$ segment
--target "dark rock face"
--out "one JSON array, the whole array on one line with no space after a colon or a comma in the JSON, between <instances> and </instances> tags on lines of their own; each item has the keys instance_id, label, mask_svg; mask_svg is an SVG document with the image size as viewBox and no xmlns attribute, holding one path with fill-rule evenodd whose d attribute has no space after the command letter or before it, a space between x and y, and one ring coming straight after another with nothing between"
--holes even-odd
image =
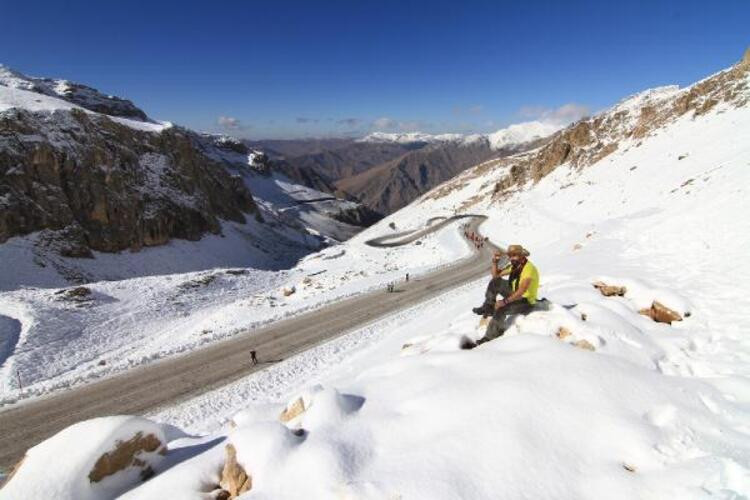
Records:
<instances>
[{"instance_id":1,"label":"dark rock face","mask_svg":"<svg viewBox=\"0 0 750 500\"><path fill-rule=\"evenodd\" d=\"M284 174L289 178L298 183L312 188L325 193L338 194L334 185L323 175L316 169L312 168L302 167L294 163L284 160L271 160L271 164L273 169Z\"/></svg>"},{"instance_id":2,"label":"dark rock face","mask_svg":"<svg viewBox=\"0 0 750 500\"><path fill-rule=\"evenodd\" d=\"M467 169L487 160L506 156L538 145L543 141L536 141L512 148L493 150L486 139L479 139L469 144L458 141L434 143L416 142L412 143L362 142L337 140L329 144L313 140L309 145L310 151L297 156L286 156L282 159L272 160L274 168L300 183L337 196L362 203L380 218L405 206L424 193ZM295 152L301 152L304 141L296 141L292 144L277 140L274 146L281 150L286 147ZM366 216L364 220L374 220Z\"/></svg>"},{"instance_id":3,"label":"dark rock face","mask_svg":"<svg viewBox=\"0 0 750 500\"><path fill-rule=\"evenodd\" d=\"M144 121L148 120L147 115L129 100L113 96L106 96L101 94L93 88L84 85L68 82L56 96L70 102L92 111L112 116L116 116L136 119ZM55 83L55 81L50 81L44 78L43 82Z\"/></svg>"},{"instance_id":4,"label":"dark rock face","mask_svg":"<svg viewBox=\"0 0 750 500\"><path fill-rule=\"evenodd\" d=\"M338 139L322 140L313 139L309 140L277 141L257 141L251 144L270 149L273 168L300 184L353 201L357 199L356 193L347 193L337 188L335 183L376 167L416 149L422 148L426 144L404 144L359 142L349 139Z\"/></svg>"},{"instance_id":5,"label":"dark rock face","mask_svg":"<svg viewBox=\"0 0 750 500\"><path fill-rule=\"evenodd\" d=\"M10 237L44 229L61 230L67 235L67 244L60 247L60 253L81 257L90 255L89 249L110 252L163 244L173 238L196 240L207 232L217 233L221 230L220 219L245 222L244 214L256 211L252 196L240 179L232 176L196 147L199 137L194 133L175 127L156 133L135 130L100 115L91 115L79 110L36 113L14 109L0 114L0 244Z\"/></svg>"},{"instance_id":6,"label":"dark rock face","mask_svg":"<svg viewBox=\"0 0 750 500\"><path fill-rule=\"evenodd\" d=\"M405 154L400 157L359 174L342 180L336 183L337 188L354 196L376 212L385 215L393 212L405 206L424 193L468 168L501 154L500 152L491 149L487 141L481 140L469 144L451 143L431 145Z\"/></svg>"},{"instance_id":7,"label":"dark rock face","mask_svg":"<svg viewBox=\"0 0 750 500\"><path fill-rule=\"evenodd\" d=\"M357 205L356 207L348 209L343 209L336 213L330 213L329 215L333 218L339 221L353 226L368 227L376 223L383 218L383 216L363 205Z\"/></svg>"},{"instance_id":8,"label":"dark rock face","mask_svg":"<svg viewBox=\"0 0 750 500\"><path fill-rule=\"evenodd\" d=\"M400 144L394 143L350 142L347 146L326 150L287 159L289 162L302 169L309 170L315 170L331 183L354 176L409 153L423 148L427 145L423 143Z\"/></svg>"}]
</instances>

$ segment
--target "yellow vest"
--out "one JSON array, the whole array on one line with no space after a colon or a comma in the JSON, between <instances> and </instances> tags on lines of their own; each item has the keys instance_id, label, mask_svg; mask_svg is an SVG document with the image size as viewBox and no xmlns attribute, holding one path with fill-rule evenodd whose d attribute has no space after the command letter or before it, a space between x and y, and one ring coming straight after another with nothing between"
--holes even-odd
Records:
<instances>
[{"instance_id":1,"label":"yellow vest","mask_svg":"<svg viewBox=\"0 0 750 500\"><path fill-rule=\"evenodd\" d=\"M529 286L523 295L530 304L535 304L540 280L538 270L528 259L522 270L518 281L512 282L510 283L512 291L516 291L518 285L526 279L531 279Z\"/></svg>"}]
</instances>

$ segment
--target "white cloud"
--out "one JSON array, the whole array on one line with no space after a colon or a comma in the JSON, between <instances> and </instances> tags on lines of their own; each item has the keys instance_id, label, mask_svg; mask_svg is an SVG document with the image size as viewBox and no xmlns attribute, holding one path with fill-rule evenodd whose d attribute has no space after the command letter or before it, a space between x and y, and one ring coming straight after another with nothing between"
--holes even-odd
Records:
<instances>
[{"instance_id":1,"label":"white cloud","mask_svg":"<svg viewBox=\"0 0 750 500\"><path fill-rule=\"evenodd\" d=\"M396 121L386 117L382 117L373 121L372 128L379 130L391 130L395 128L397 124Z\"/></svg>"},{"instance_id":2,"label":"white cloud","mask_svg":"<svg viewBox=\"0 0 750 500\"><path fill-rule=\"evenodd\" d=\"M591 111L587 106L575 103L568 103L556 108L550 108L539 106L525 106L520 109L518 114L525 119L534 119L543 122L566 125L588 115Z\"/></svg>"},{"instance_id":3,"label":"white cloud","mask_svg":"<svg viewBox=\"0 0 750 500\"><path fill-rule=\"evenodd\" d=\"M224 116L219 116L217 120L218 125L223 128L229 130L242 130L248 128L242 124L240 120L234 117Z\"/></svg>"},{"instance_id":4,"label":"white cloud","mask_svg":"<svg viewBox=\"0 0 750 500\"><path fill-rule=\"evenodd\" d=\"M434 127L431 123L414 120L408 121L399 121L386 117L382 117L373 121L370 128L375 131L394 132L410 132L430 130Z\"/></svg>"},{"instance_id":5,"label":"white cloud","mask_svg":"<svg viewBox=\"0 0 750 500\"><path fill-rule=\"evenodd\" d=\"M222 129L230 131L244 131L252 128L252 126L244 124L240 119L232 116L221 116L215 120L216 122Z\"/></svg>"}]
</instances>

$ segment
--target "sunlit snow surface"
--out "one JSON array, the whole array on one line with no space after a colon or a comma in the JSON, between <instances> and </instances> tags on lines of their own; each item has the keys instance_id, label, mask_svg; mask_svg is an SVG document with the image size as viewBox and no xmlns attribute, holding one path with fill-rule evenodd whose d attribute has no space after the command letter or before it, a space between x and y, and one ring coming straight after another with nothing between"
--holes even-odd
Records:
<instances>
[{"instance_id":1,"label":"sunlit snow surface","mask_svg":"<svg viewBox=\"0 0 750 500\"><path fill-rule=\"evenodd\" d=\"M202 396L148 416L200 436L173 440L168 458L194 448L202 451L131 491L126 498L155 498L167 491L175 498L205 498L207 485L216 484L226 442L232 442L254 482L248 498L483 498L584 499L744 498L750 493L750 334L747 319L750 308L750 197L750 140L750 110L718 107L704 117L683 117L639 143L623 141L617 151L579 172L563 167L497 205L484 200L465 210L490 216L481 230L499 244L523 243L542 274L541 294L553 302L551 309L519 319L504 337L472 350L460 350L463 338L475 339L484 334L470 308L482 302L484 279L379 321ZM446 227L421 245L381 251L363 246L363 240L392 231L418 227L435 215L448 215L477 194L487 192L504 173L496 170L475 178L467 170L457 188L441 199L424 197L344 244L311 256L284 275L251 274L235 282L217 270L216 279L191 298L182 318L193 320L178 344L199 339L201 327L220 337L252 318L267 318L377 286L410 270L418 273L469 253L455 226ZM17 367L34 379L38 391L74 380L64 369L41 367L63 357L56 344L43 341L54 329L43 325L61 312L52 291L20 291L0 296L1 327L24 348L12 350L3 368L6 399L20 396L9 374ZM150 318L138 295L149 291L167 300L177 284L200 276L181 275L92 285L102 304L72 311L66 320L108 336L134 339L123 348L142 356L160 352L125 328L97 329L94 310L115 303L108 296L132 306L137 327L159 335L158 324L171 325L180 312ZM656 299L686 316L670 325L657 323L637 313ZM310 408L286 425L279 423L278 414L300 395ZM590 285L598 280L627 287L625 297L604 297ZM258 298L232 298L231 288L257 290ZM82 377L99 376L86 365L68 368ZM298 292L286 299L277 289L294 283ZM322 288L302 287L303 277L311 276ZM572 333L562 341L555 336L561 326ZM584 339L594 351L573 346ZM90 356L109 356L107 348Z\"/></svg>"},{"instance_id":2,"label":"sunlit snow surface","mask_svg":"<svg viewBox=\"0 0 750 500\"><path fill-rule=\"evenodd\" d=\"M542 272L542 293L555 303L552 309L520 319L505 337L468 352L458 348L462 337L476 338L483 334L470 310L482 300L483 280L376 323L233 384L152 416L200 433L227 435L249 467L263 472L254 494L260 498L293 497L412 498L740 498L750 492L750 341L748 334L750 219L747 187L750 183L750 141L736 140L750 125L748 109L724 109L700 119L683 118L637 146L624 143L617 152L579 173L563 168L497 206L483 203L468 210L486 212L491 218L481 229L499 243L523 243ZM444 198L415 203L379 224L382 232L391 220L410 225L442 211L449 211L477 192L489 179L480 177ZM312 407L292 424L306 430L304 440L274 430L276 415L299 394L306 394ZM656 323L636 312L656 300L690 316L671 325ZM625 297L604 297L590 285L597 280L628 287ZM136 498L160 487L156 481L130 493ZM261 434L273 442L254 453L254 444ZM175 484L180 468L172 469L161 485ZM362 405L354 411L345 407L346 398L360 398ZM563 342L555 336L561 325L573 333ZM594 353L571 345L582 339L595 348ZM225 423L235 414L239 427L234 431Z\"/></svg>"}]
</instances>

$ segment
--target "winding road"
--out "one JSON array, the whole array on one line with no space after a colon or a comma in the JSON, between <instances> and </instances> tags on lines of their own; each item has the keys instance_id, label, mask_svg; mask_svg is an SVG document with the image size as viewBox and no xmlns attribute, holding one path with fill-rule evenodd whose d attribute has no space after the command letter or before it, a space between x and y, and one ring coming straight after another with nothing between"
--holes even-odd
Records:
<instances>
[{"instance_id":1,"label":"winding road","mask_svg":"<svg viewBox=\"0 0 750 500\"><path fill-rule=\"evenodd\" d=\"M441 294L460 285L487 275L491 253L496 248L488 243L470 257L397 286L397 294L379 290L351 297L313 311L280 321L201 348L195 351L154 362L102 380L44 397L25 401L0 410L0 467L7 469L19 460L27 449L75 422L101 416L117 414L141 414L180 402L225 385L269 366L264 360L282 360L372 322L379 318ZM460 218L469 219L468 230L476 232L485 218L481 216L460 216L447 219L418 231L395 234L369 241L370 245L387 247L407 244ZM261 361L257 366L250 363L250 350L257 350Z\"/></svg>"}]
</instances>

